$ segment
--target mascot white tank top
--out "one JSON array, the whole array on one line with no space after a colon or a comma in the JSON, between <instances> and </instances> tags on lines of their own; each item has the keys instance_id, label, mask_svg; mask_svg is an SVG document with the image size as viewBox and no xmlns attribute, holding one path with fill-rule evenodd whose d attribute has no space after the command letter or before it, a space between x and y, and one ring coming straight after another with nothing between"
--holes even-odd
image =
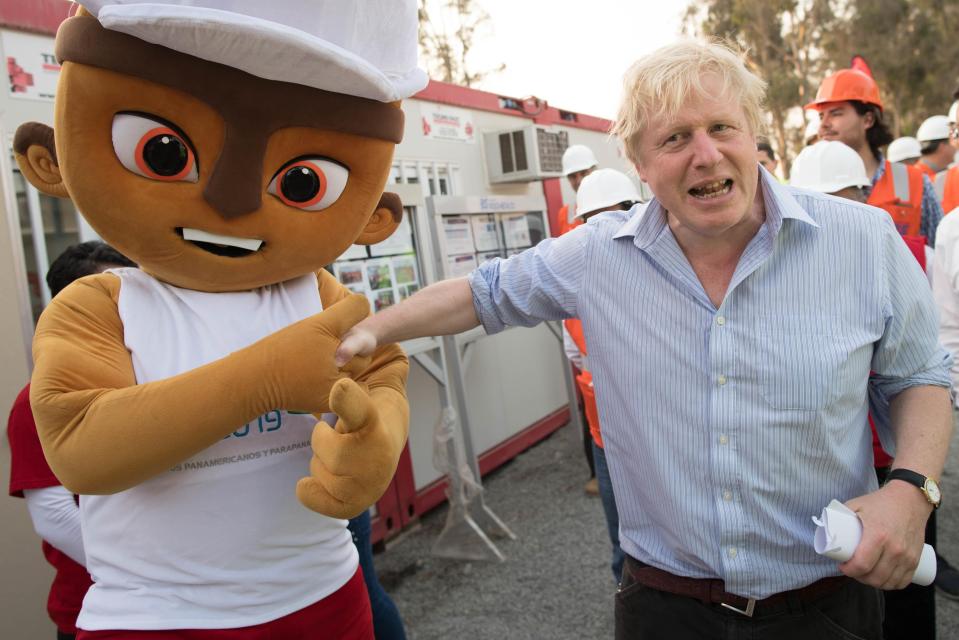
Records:
<instances>
[{"instance_id":1,"label":"mascot white tank top","mask_svg":"<svg viewBox=\"0 0 959 640\"><path fill-rule=\"evenodd\" d=\"M308 474L313 416L290 414L280 407L237 427L221 441L166 472L122 493L103 496L81 496L80 505L88 568L95 582L85 598L77 626L86 630L119 629L233 628L263 623L304 608L341 588L356 571L359 560L345 521L324 517L303 507L295 497L296 480ZM217 360L299 320L322 310L315 274L251 291L213 294L178 288L161 282L137 269L114 269L121 280L119 311L138 384L163 379Z\"/></svg>"}]
</instances>

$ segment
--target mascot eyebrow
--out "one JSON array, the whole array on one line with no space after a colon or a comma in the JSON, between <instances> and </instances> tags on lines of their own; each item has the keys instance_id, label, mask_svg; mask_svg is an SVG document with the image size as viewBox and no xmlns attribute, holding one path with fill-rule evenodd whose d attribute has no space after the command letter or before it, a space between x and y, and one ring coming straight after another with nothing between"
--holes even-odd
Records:
<instances>
[{"instance_id":1,"label":"mascot eyebrow","mask_svg":"<svg viewBox=\"0 0 959 640\"><path fill-rule=\"evenodd\" d=\"M231 67L195 58L103 27L93 17L77 17L63 24L57 39L56 54L58 59L111 70L181 90L208 104L219 112L227 124L224 145L204 191L204 198L227 218L241 216L259 209L262 196L263 159L269 136L280 128L299 126L330 130L398 143L403 137L404 114L397 103L386 103L285 82L263 79Z\"/></svg>"}]
</instances>

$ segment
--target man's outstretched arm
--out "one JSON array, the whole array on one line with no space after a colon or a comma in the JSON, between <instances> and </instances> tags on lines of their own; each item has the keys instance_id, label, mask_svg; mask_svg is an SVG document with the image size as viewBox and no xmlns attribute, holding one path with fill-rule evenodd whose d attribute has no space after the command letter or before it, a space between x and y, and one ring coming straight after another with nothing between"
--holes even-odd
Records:
<instances>
[{"instance_id":1,"label":"man's outstretched arm","mask_svg":"<svg viewBox=\"0 0 959 640\"><path fill-rule=\"evenodd\" d=\"M339 367L355 355L371 355L378 345L397 342L420 337L456 334L475 327L480 324L473 305L471 288L467 277L441 281L427 287L397 305L386 308L358 323L344 335L340 346L336 352L336 361Z\"/></svg>"}]
</instances>

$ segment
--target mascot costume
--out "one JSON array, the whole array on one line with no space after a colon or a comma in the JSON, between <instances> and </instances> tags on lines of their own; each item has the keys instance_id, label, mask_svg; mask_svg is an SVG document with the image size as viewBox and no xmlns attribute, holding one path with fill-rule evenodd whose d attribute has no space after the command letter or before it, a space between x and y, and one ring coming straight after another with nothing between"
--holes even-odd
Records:
<instances>
[{"instance_id":1,"label":"mascot costume","mask_svg":"<svg viewBox=\"0 0 959 640\"><path fill-rule=\"evenodd\" d=\"M59 294L42 316L36 330L31 400L45 454L61 483L79 494L88 567L95 580L78 620L82 638L370 638L369 605L346 520L373 505L389 484L407 435L406 358L395 344L338 368L332 359L341 334L369 313L368 304L322 270L353 243L376 244L391 235L403 214L399 199L383 191L405 122L399 101L426 86L426 76L416 65L416 7L412 0L172 0L84 0L57 32L56 53L62 65L53 128L31 122L17 130L14 153L25 178L46 194L70 198L101 237L140 264L81 279Z\"/></svg>"}]
</instances>

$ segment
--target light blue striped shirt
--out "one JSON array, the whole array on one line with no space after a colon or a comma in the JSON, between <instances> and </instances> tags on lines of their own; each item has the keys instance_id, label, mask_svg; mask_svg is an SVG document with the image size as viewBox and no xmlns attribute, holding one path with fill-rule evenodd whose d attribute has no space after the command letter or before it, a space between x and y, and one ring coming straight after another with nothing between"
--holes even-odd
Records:
<instances>
[{"instance_id":1,"label":"light blue striped shirt","mask_svg":"<svg viewBox=\"0 0 959 640\"><path fill-rule=\"evenodd\" d=\"M869 370L876 371L875 386L888 398L913 385L949 386L949 355L938 345L936 316L927 280L883 210L781 185L760 170L767 219L743 252L721 307L714 307L669 229L660 203L596 216L585 225L506 260L491 260L472 273L470 280L475 308L487 332L571 316L582 319L597 394L600 420L619 513L622 549L637 559L681 576L722 578L730 592L759 599L839 573L835 563L813 552L814 516L833 498L847 500L877 489L866 410Z\"/></svg>"}]
</instances>

